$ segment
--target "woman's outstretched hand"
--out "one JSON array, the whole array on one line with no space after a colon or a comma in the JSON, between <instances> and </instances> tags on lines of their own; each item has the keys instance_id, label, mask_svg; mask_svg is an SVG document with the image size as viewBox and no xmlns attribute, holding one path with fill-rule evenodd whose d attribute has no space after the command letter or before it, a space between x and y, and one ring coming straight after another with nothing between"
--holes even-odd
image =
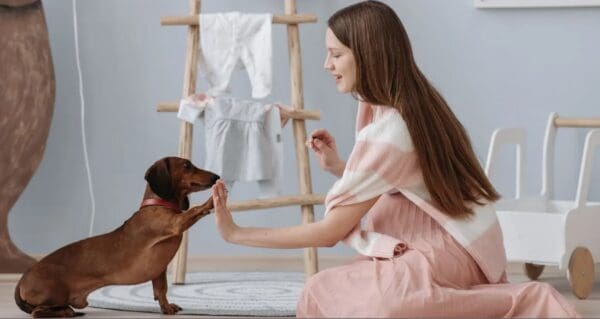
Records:
<instances>
[{"instance_id":1,"label":"woman's outstretched hand","mask_svg":"<svg viewBox=\"0 0 600 319\"><path fill-rule=\"evenodd\" d=\"M217 227L223 239L228 242L232 242L233 236L239 228L235 223L233 219L230 211L227 207L227 190L223 181L219 180L212 187L212 196L214 205L215 215L215 219Z\"/></svg>"},{"instance_id":2,"label":"woman's outstretched hand","mask_svg":"<svg viewBox=\"0 0 600 319\"><path fill-rule=\"evenodd\" d=\"M326 129L317 129L312 132L309 139L305 144L312 149L315 153L322 169L338 177L342 176L345 166L345 162L341 160L338 154L335 139Z\"/></svg>"}]
</instances>

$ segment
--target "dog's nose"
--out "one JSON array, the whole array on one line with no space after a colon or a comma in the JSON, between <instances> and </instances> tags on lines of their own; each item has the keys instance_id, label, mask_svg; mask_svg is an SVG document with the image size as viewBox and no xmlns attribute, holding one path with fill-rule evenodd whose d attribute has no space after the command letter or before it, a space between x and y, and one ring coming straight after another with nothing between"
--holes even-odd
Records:
<instances>
[{"instance_id":1,"label":"dog's nose","mask_svg":"<svg viewBox=\"0 0 600 319\"><path fill-rule=\"evenodd\" d=\"M212 178L212 182L213 184L216 183L217 180L220 179L220 176L215 174L213 174Z\"/></svg>"}]
</instances>

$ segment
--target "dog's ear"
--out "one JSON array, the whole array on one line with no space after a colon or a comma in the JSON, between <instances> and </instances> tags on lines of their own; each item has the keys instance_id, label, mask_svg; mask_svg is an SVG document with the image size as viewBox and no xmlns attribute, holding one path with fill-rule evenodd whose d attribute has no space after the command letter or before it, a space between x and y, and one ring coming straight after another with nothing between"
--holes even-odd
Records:
<instances>
[{"instance_id":1,"label":"dog's ear","mask_svg":"<svg viewBox=\"0 0 600 319\"><path fill-rule=\"evenodd\" d=\"M145 179L148 183L152 191L163 199L168 200L174 199L175 196L172 183L170 172L170 167L168 159L165 158L154 163L147 171L145 175Z\"/></svg>"},{"instance_id":2,"label":"dog's ear","mask_svg":"<svg viewBox=\"0 0 600 319\"><path fill-rule=\"evenodd\" d=\"M182 203L180 205L180 210L184 211L189 209L190 204L188 196L185 196Z\"/></svg>"}]
</instances>

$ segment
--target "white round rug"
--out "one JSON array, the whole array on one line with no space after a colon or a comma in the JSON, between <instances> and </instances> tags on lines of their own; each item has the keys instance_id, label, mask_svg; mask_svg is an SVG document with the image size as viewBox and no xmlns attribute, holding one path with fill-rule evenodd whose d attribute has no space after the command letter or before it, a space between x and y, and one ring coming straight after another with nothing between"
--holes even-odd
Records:
<instances>
[{"instance_id":1,"label":"white round rug","mask_svg":"<svg viewBox=\"0 0 600 319\"><path fill-rule=\"evenodd\" d=\"M175 303L183 309L177 314L229 315L234 316L294 316L298 299L303 288L305 277L304 273L282 272L201 272L186 274L186 285L169 285L167 296L170 303ZM140 285L118 286L108 286L95 291L88 296L89 306L99 308L122 310L160 313L160 307L153 297L152 283L148 282Z\"/></svg>"}]
</instances>

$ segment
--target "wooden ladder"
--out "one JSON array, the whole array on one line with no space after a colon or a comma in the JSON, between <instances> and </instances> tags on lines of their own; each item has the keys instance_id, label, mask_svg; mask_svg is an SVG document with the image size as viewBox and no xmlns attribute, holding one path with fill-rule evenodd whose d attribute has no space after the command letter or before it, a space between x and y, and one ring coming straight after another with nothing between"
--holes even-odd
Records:
<instances>
[{"instance_id":1,"label":"wooden ladder","mask_svg":"<svg viewBox=\"0 0 600 319\"><path fill-rule=\"evenodd\" d=\"M323 204L325 196L313 194L308 153L305 143L307 138L305 120L320 120L320 111L304 110L303 89L299 32L298 24L303 23L313 23L318 20L314 14L297 15L296 0L285 0L285 15L273 15L272 23L277 24L287 24L288 43L291 83L291 103L294 109L288 112L282 112L292 120L297 164L299 177L300 189L299 195L259 200L251 200L227 203L232 212L290 206L301 205L302 223L314 223L314 205ZM161 18L161 25L188 25L183 92L183 98L195 93L199 44L199 36L198 15L200 14L201 0L190 0L190 11L188 16L170 16ZM183 240L173 263L173 284L184 284L187 262L188 233L183 234ZM193 125L182 120L180 129L178 155L184 158L191 159ZM318 271L317 249L313 247L304 249L304 266L306 275L310 276ZM162 112L178 112L178 102L165 102L158 104L157 111Z\"/></svg>"}]
</instances>

